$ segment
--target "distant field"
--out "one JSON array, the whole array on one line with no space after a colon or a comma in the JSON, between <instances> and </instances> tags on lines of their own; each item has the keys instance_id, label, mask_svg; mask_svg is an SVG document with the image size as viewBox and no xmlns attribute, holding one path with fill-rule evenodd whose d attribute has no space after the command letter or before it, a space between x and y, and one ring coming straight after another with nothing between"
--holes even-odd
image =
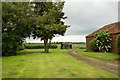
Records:
<instances>
[{"instance_id":1,"label":"distant field","mask_svg":"<svg viewBox=\"0 0 120 80\"><path fill-rule=\"evenodd\" d=\"M84 49L86 48L86 44L72 44L72 48L74 49L78 48L76 49L81 49L79 48ZM39 45L45 45L43 43L39 44L38 43L36 44L24 44L26 45L30 45L34 46ZM53 45L57 45L58 48L61 48L61 44L50 44Z\"/></svg>"},{"instance_id":2,"label":"distant field","mask_svg":"<svg viewBox=\"0 0 120 80\"><path fill-rule=\"evenodd\" d=\"M76 48L84 48L85 49L86 48L86 44L72 44L73 49Z\"/></svg>"}]
</instances>

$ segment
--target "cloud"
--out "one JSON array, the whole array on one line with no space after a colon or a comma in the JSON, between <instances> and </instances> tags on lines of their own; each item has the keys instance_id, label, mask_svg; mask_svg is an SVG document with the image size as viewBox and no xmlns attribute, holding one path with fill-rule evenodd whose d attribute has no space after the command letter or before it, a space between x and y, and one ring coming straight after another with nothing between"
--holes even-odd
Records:
<instances>
[{"instance_id":1,"label":"cloud","mask_svg":"<svg viewBox=\"0 0 120 80\"><path fill-rule=\"evenodd\" d=\"M71 26L67 31L66 35L85 35L95 31L96 30L104 26L105 25L118 21L118 3L116 2L98 2L100 3L96 2L71 2L73 3L69 2L66 2L64 7L64 11L68 17L69 18L65 20L66 24L70 24Z\"/></svg>"},{"instance_id":2,"label":"cloud","mask_svg":"<svg viewBox=\"0 0 120 80\"><path fill-rule=\"evenodd\" d=\"M52 40L52 42L86 42L85 35L66 35L68 36L64 36L54 37ZM42 43L44 42L39 40L41 39L35 39L35 40L31 38L30 39L28 38L26 39L28 44L29 42L32 43Z\"/></svg>"},{"instance_id":3,"label":"cloud","mask_svg":"<svg viewBox=\"0 0 120 80\"><path fill-rule=\"evenodd\" d=\"M54 37L52 41L53 42L86 42L85 35L68 35L66 36Z\"/></svg>"},{"instance_id":4,"label":"cloud","mask_svg":"<svg viewBox=\"0 0 120 80\"><path fill-rule=\"evenodd\" d=\"M54 37L52 41L55 42L63 42L68 41L66 42L72 41L74 42L79 41L77 42L84 41L85 43L86 39L85 41L85 36L95 31L104 26L118 21L118 1L120 0L64 0L66 1L64 7L63 11L64 11L66 16L69 17L65 20L65 24L70 25L71 25L71 27L67 29L65 36L58 36L58 34L55 38ZM27 42L40 42L40 40L27 39Z\"/></svg>"}]
</instances>

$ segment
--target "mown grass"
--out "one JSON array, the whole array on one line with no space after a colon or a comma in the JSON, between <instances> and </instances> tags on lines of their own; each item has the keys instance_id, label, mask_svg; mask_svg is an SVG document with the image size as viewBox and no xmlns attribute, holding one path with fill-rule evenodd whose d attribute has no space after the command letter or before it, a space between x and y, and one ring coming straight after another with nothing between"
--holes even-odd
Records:
<instances>
[{"instance_id":1,"label":"mown grass","mask_svg":"<svg viewBox=\"0 0 120 80\"><path fill-rule=\"evenodd\" d=\"M22 50L16 52L17 54L21 54L34 53L43 53L44 49L26 49Z\"/></svg>"},{"instance_id":2,"label":"mown grass","mask_svg":"<svg viewBox=\"0 0 120 80\"><path fill-rule=\"evenodd\" d=\"M85 49L80 49L80 51L76 53L80 54L90 57L102 60L107 61L114 61L120 59L118 54L113 53L109 53L99 52L85 52Z\"/></svg>"},{"instance_id":3,"label":"mown grass","mask_svg":"<svg viewBox=\"0 0 120 80\"><path fill-rule=\"evenodd\" d=\"M36 54L26 55L22 55L7 57L3 57L2 60L2 77L5 78L117 78L117 76L113 74L102 70L94 67L82 62L68 56L68 55L64 53L69 50L52 49L51 48L50 53L46 54ZM30 51L39 51L39 49L31 50L30 48ZM25 51L26 53L26 50L23 50L23 52ZM41 49L40 52L42 51ZM27 50L28 52L28 49Z\"/></svg>"}]
</instances>

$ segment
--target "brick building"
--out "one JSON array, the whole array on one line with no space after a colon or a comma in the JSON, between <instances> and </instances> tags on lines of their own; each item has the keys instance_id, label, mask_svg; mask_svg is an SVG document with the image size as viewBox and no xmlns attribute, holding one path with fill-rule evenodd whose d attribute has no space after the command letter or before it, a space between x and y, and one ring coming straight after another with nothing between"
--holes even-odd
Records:
<instances>
[{"instance_id":1,"label":"brick building","mask_svg":"<svg viewBox=\"0 0 120 80\"><path fill-rule=\"evenodd\" d=\"M117 35L120 34L120 22L118 22L111 24L107 25L92 33L86 36L86 49L89 53L90 52L92 51L89 46L91 40L95 38L94 35L95 37L95 33L97 33L103 30L108 30L111 36L112 40L110 43L112 44L112 49L111 47L110 52L116 53L117 52L116 41Z\"/></svg>"}]
</instances>

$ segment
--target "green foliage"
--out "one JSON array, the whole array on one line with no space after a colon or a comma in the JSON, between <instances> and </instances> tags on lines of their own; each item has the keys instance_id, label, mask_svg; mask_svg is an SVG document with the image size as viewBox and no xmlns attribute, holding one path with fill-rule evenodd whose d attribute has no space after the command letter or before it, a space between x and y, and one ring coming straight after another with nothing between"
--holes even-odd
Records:
<instances>
[{"instance_id":1,"label":"green foliage","mask_svg":"<svg viewBox=\"0 0 120 80\"><path fill-rule=\"evenodd\" d=\"M38 15L36 23L37 24L34 28L33 37L35 38L37 37L42 39L40 40L44 40L45 51L46 53L50 52L47 50L49 50L48 46L48 42L49 40L51 41L53 37L55 37L56 34L60 35L64 35L64 32L65 34L67 28L71 26L66 25L65 26L63 21L61 21L61 19L65 19L67 17L63 17L64 15L64 13L62 11L64 4L64 2L54 2L46 3L48 2L43 2L41 3L36 3L35 11ZM42 6L42 8L40 7L38 6ZM42 12L44 13L39 13Z\"/></svg>"},{"instance_id":2,"label":"green foliage","mask_svg":"<svg viewBox=\"0 0 120 80\"><path fill-rule=\"evenodd\" d=\"M19 36L15 35L11 34L13 35L3 34L2 37L3 35L2 40L2 56L11 56L16 55L16 51L18 46L19 46L20 42L19 44Z\"/></svg>"},{"instance_id":3,"label":"green foliage","mask_svg":"<svg viewBox=\"0 0 120 80\"><path fill-rule=\"evenodd\" d=\"M99 50L104 50L104 52L108 52L112 45L110 43L111 39L112 41L110 34L109 35L108 30L104 30L100 32L98 34L97 32L95 36L96 42L96 44Z\"/></svg>"},{"instance_id":4,"label":"green foliage","mask_svg":"<svg viewBox=\"0 0 120 80\"><path fill-rule=\"evenodd\" d=\"M120 54L120 34L119 33L116 41L117 43L118 54Z\"/></svg>"},{"instance_id":5,"label":"green foliage","mask_svg":"<svg viewBox=\"0 0 120 80\"><path fill-rule=\"evenodd\" d=\"M36 46L30 45L26 45L25 48L28 49L44 49L44 45L34 45Z\"/></svg>"},{"instance_id":6,"label":"green foliage","mask_svg":"<svg viewBox=\"0 0 120 80\"><path fill-rule=\"evenodd\" d=\"M26 2L3 2L2 5L2 39L3 37L2 42L3 40L2 45L3 48L2 49L3 56L8 56L17 54L16 53L17 47L22 44L22 43L26 37L30 36L32 30L33 20L35 18L31 18L33 13L32 14L30 3Z\"/></svg>"},{"instance_id":7,"label":"green foliage","mask_svg":"<svg viewBox=\"0 0 120 80\"><path fill-rule=\"evenodd\" d=\"M28 49L44 49L44 45L26 45L25 48ZM58 48L57 47L57 45L50 45L49 48L54 49Z\"/></svg>"},{"instance_id":8,"label":"green foliage","mask_svg":"<svg viewBox=\"0 0 120 80\"><path fill-rule=\"evenodd\" d=\"M57 45L50 45L49 48L52 49L56 49L57 47Z\"/></svg>"},{"instance_id":9,"label":"green foliage","mask_svg":"<svg viewBox=\"0 0 120 80\"><path fill-rule=\"evenodd\" d=\"M94 39L90 41L90 49L94 51L98 51L98 48L96 44L96 39Z\"/></svg>"},{"instance_id":10,"label":"green foliage","mask_svg":"<svg viewBox=\"0 0 120 80\"><path fill-rule=\"evenodd\" d=\"M18 46L17 50L24 50L25 48L25 44L23 42L22 44Z\"/></svg>"}]
</instances>

